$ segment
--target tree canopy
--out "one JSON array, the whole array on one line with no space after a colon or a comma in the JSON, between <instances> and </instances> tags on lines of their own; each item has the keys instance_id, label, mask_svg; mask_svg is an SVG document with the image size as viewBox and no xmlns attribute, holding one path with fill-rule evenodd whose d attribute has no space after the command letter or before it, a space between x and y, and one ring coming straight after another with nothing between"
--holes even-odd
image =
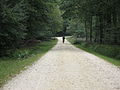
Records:
<instances>
[{"instance_id":1,"label":"tree canopy","mask_svg":"<svg viewBox=\"0 0 120 90\"><path fill-rule=\"evenodd\" d=\"M62 19L60 10L58 5L58 1L56 0L16 0L0 0L0 50L3 50L2 52L2 54L4 50L6 50L16 48L18 48L26 42L31 39L36 39L43 40L48 39L53 36L55 36L56 33L61 30L62 26Z\"/></svg>"},{"instance_id":2,"label":"tree canopy","mask_svg":"<svg viewBox=\"0 0 120 90\"><path fill-rule=\"evenodd\" d=\"M92 42L104 44L120 44L120 0L16 0L18 1L12 0L0 0L0 49L2 52L11 49L15 49L20 47L28 41L37 39L42 40L48 39L51 37L61 34L63 35L63 32L68 34L69 35L73 35L77 37L81 37L86 39L87 42Z\"/></svg>"},{"instance_id":3,"label":"tree canopy","mask_svg":"<svg viewBox=\"0 0 120 90\"><path fill-rule=\"evenodd\" d=\"M83 32L87 42L94 42L106 44L120 44L120 0L61 0L61 10L63 10L63 15L62 15L65 20L67 19L71 23L70 26L71 27L69 31L73 33L73 32L75 33L77 29L77 32L81 32L81 35L78 36L83 36Z\"/></svg>"}]
</instances>

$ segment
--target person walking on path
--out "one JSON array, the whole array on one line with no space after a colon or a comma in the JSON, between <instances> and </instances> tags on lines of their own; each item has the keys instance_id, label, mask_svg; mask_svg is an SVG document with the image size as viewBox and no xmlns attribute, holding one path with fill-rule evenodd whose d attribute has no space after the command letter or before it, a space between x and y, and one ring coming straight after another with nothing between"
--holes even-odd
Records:
<instances>
[{"instance_id":1,"label":"person walking on path","mask_svg":"<svg viewBox=\"0 0 120 90\"><path fill-rule=\"evenodd\" d=\"M63 36L63 44L65 41L65 36Z\"/></svg>"}]
</instances>

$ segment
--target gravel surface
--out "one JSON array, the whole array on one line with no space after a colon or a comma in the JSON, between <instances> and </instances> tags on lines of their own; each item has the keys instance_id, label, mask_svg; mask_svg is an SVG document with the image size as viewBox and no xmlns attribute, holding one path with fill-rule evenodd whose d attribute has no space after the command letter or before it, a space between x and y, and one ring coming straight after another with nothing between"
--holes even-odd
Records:
<instances>
[{"instance_id":1,"label":"gravel surface","mask_svg":"<svg viewBox=\"0 0 120 90\"><path fill-rule=\"evenodd\" d=\"M66 40L65 44L62 44L62 38L58 38L58 44L51 50L39 60L30 67L25 71L18 75L6 84L1 90L120 90L120 69L113 65L93 55L82 50L78 49L72 45L67 41Z\"/></svg>"}]
</instances>

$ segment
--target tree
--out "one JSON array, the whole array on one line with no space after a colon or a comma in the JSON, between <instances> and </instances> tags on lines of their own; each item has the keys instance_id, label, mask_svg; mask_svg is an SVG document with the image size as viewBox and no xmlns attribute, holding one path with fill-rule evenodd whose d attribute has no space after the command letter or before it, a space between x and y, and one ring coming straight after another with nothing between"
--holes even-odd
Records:
<instances>
[{"instance_id":1,"label":"tree","mask_svg":"<svg viewBox=\"0 0 120 90\"><path fill-rule=\"evenodd\" d=\"M62 27L62 21L61 14L59 9L58 4L59 1L55 0L18 0L17 1L13 0L0 0L0 37L0 50L0 55L3 54L5 54L7 50L19 48L19 47L24 46L24 45L27 41L32 40L38 39L43 40L48 39L55 35L55 33L61 29Z\"/></svg>"},{"instance_id":2,"label":"tree","mask_svg":"<svg viewBox=\"0 0 120 90\"><path fill-rule=\"evenodd\" d=\"M119 13L120 5L120 1L118 0L86 0L62 0L61 5L61 10L63 10L63 18L71 20L72 19L78 19L82 22L79 23L84 23L84 32L86 33L85 38L86 36L86 41L93 42L93 41L98 43L105 44L120 44L120 39L119 41L120 33L119 24L120 24L119 20L120 12Z\"/></svg>"}]
</instances>

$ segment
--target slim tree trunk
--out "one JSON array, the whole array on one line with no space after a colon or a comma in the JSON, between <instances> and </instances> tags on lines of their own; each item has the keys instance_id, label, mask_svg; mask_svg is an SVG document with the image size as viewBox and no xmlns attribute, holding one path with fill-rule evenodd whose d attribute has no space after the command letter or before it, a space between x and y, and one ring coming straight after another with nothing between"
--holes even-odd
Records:
<instances>
[{"instance_id":1,"label":"slim tree trunk","mask_svg":"<svg viewBox=\"0 0 120 90\"><path fill-rule=\"evenodd\" d=\"M92 29L92 16L90 16L90 42L92 42L92 32L93 34Z\"/></svg>"},{"instance_id":2,"label":"slim tree trunk","mask_svg":"<svg viewBox=\"0 0 120 90\"><path fill-rule=\"evenodd\" d=\"M95 25L95 31L94 42L98 42L99 38L98 33L98 28L99 24L98 26L99 20L99 19L97 15L96 14Z\"/></svg>"},{"instance_id":3,"label":"slim tree trunk","mask_svg":"<svg viewBox=\"0 0 120 90\"><path fill-rule=\"evenodd\" d=\"M100 43L103 43L103 19L101 14L99 17L100 25L100 29L99 27L100 31Z\"/></svg>"},{"instance_id":4,"label":"slim tree trunk","mask_svg":"<svg viewBox=\"0 0 120 90\"><path fill-rule=\"evenodd\" d=\"M114 29L115 29L113 33L114 35L114 43L116 43L117 45L118 41L117 42L118 32L117 34L118 30L116 30L117 26L117 12L115 7L112 15L113 15L113 23Z\"/></svg>"},{"instance_id":5,"label":"slim tree trunk","mask_svg":"<svg viewBox=\"0 0 120 90\"><path fill-rule=\"evenodd\" d=\"M85 19L85 31L86 43L88 40L87 29L87 21Z\"/></svg>"},{"instance_id":6,"label":"slim tree trunk","mask_svg":"<svg viewBox=\"0 0 120 90\"><path fill-rule=\"evenodd\" d=\"M117 25L117 14L116 9L113 13L113 24L115 28Z\"/></svg>"}]
</instances>

